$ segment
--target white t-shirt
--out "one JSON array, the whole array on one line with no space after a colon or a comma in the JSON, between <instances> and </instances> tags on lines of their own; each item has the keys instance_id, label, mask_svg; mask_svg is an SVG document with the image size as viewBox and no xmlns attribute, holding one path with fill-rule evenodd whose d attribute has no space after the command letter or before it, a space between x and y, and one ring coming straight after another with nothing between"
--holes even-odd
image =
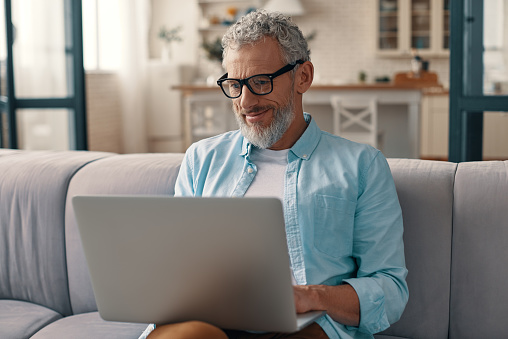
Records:
<instances>
[{"instance_id":1,"label":"white t-shirt","mask_svg":"<svg viewBox=\"0 0 508 339\"><path fill-rule=\"evenodd\" d=\"M266 149L261 149L253 147L250 158L257 168L257 172L255 177L249 188L247 190L245 196L248 197L275 197L283 201L284 195L284 184L286 168L288 163L287 158L289 149L277 151Z\"/></svg>"},{"instance_id":2,"label":"white t-shirt","mask_svg":"<svg viewBox=\"0 0 508 339\"><path fill-rule=\"evenodd\" d=\"M245 193L245 197L275 197L283 201L284 197L284 185L286 169L288 163L287 156L290 149L276 151L267 149L261 149L253 147L250 158L257 168L257 172L253 181ZM293 285L297 285L292 273L292 281Z\"/></svg>"}]
</instances>

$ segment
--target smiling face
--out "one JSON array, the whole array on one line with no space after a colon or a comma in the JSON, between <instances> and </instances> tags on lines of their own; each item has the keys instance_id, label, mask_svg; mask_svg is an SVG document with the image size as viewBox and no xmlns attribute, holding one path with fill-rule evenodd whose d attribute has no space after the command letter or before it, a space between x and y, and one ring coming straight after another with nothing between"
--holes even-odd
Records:
<instances>
[{"instance_id":1,"label":"smiling face","mask_svg":"<svg viewBox=\"0 0 508 339\"><path fill-rule=\"evenodd\" d=\"M233 108L242 133L251 143L261 148L280 149L290 148L302 134L306 126L301 105L295 99L295 85L293 72L289 72L273 79L273 91L267 95L255 95L244 85L241 96L233 100ZM267 38L253 45L246 45L238 49L230 49L226 56L225 63L229 78L243 79L258 74L271 74L286 65L281 56L278 42L272 38Z\"/></svg>"}]
</instances>

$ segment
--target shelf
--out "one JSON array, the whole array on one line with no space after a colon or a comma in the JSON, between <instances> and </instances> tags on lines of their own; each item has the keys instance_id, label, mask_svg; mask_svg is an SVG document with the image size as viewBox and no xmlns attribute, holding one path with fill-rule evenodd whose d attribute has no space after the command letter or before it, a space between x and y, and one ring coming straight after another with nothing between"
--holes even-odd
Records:
<instances>
[{"instance_id":1,"label":"shelf","mask_svg":"<svg viewBox=\"0 0 508 339\"><path fill-rule=\"evenodd\" d=\"M413 36L411 37L430 37L431 32L429 31L431 30L422 30L420 31L412 31L411 35Z\"/></svg>"},{"instance_id":2,"label":"shelf","mask_svg":"<svg viewBox=\"0 0 508 339\"><path fill-rule=\"evenodd\" d=\"M430 17L431 15L431 11L429 10L412 10L412 15L415 16L425 16Z\"/></svg>"},{"instance_id":3,"label":"shelf","mask_svg":"<svg viewBox=\"0 0 508 339\"><path fill-rule=\"evenodd\" d=\"M203 35L217 33L224 34L227 29L234 23L235 23L238 17L248 10L260 7L260 0L198 0L197 2L200 6L198 22L199 22L197 32Z\"/></svg>"},{"instance_id":4,"label":"shelf","mask_svg":"<svg viewBox=\"0 0 508 339\"><path fill-rule=\"evenodd\" d=\"M209 25L211 26L202 27L198 28L199 32L222 32L227 30L230 26L228 25Z\"/></svg>"},{"instance_id":5,"label":"shelf","mask_svg":"<svg viewBox=\"0 0 508 339\"><path fill-rule=\"evenodd\" d=\"M380 12L380 16L383 17L396 17L398 16L398 12L396 11L382 11L384 12Z\"/></svg>"},{"instance_id":6,"label":"shelf","mask_svg":"<svg viewBox=\"0 0 508 339\"><path fill-rule=\"evenodd\" d=\"M217 4L239 3L249 3L252 1L248 0L198 0L198 4L200 5Z\"/></svg>"}]
</instances>

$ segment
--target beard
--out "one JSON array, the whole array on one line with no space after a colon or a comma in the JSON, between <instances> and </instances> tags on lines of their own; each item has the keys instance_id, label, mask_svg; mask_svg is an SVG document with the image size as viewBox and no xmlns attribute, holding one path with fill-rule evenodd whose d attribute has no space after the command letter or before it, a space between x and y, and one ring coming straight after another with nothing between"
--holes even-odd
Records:
<instances>
[{"instance_id":1,"label":"beard","mask_svg":"<svg viewBox=\"0 0 508 339\"><path fill-rule=\"evenodd\" d=\"M270 106L272 105L255 107L251 112L260 112L265 110L272 109L273 113L273 118L269 126L263 126L261 122L248 125L244 119L241 111L234 104L235 117L239 126L241 133L250 143L259 148L263 149L267 149L280 140L291 124L294 119L294 94L291 92L288 103L285 105L280 107Z\"/></svg>"}]
</instances>

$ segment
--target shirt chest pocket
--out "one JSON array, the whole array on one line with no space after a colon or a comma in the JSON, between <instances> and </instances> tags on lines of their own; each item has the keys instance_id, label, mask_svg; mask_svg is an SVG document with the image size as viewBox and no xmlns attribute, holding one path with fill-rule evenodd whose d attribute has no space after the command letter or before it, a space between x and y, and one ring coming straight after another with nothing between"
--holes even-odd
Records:
<instances>
[{"instance_id":1,"label":"shirt chest pocket","mask_svg":"<svg viewBox=\"0 0 508 339\"><path fill-rule=\"evenodd\" d=\"M317 250L333 257L352 256L353 242L354 217L356 204L350 200L330 196L320 195L316 195L314 205L315 210L314 231L314 245Z\"/></svg>"}]
</instances>

